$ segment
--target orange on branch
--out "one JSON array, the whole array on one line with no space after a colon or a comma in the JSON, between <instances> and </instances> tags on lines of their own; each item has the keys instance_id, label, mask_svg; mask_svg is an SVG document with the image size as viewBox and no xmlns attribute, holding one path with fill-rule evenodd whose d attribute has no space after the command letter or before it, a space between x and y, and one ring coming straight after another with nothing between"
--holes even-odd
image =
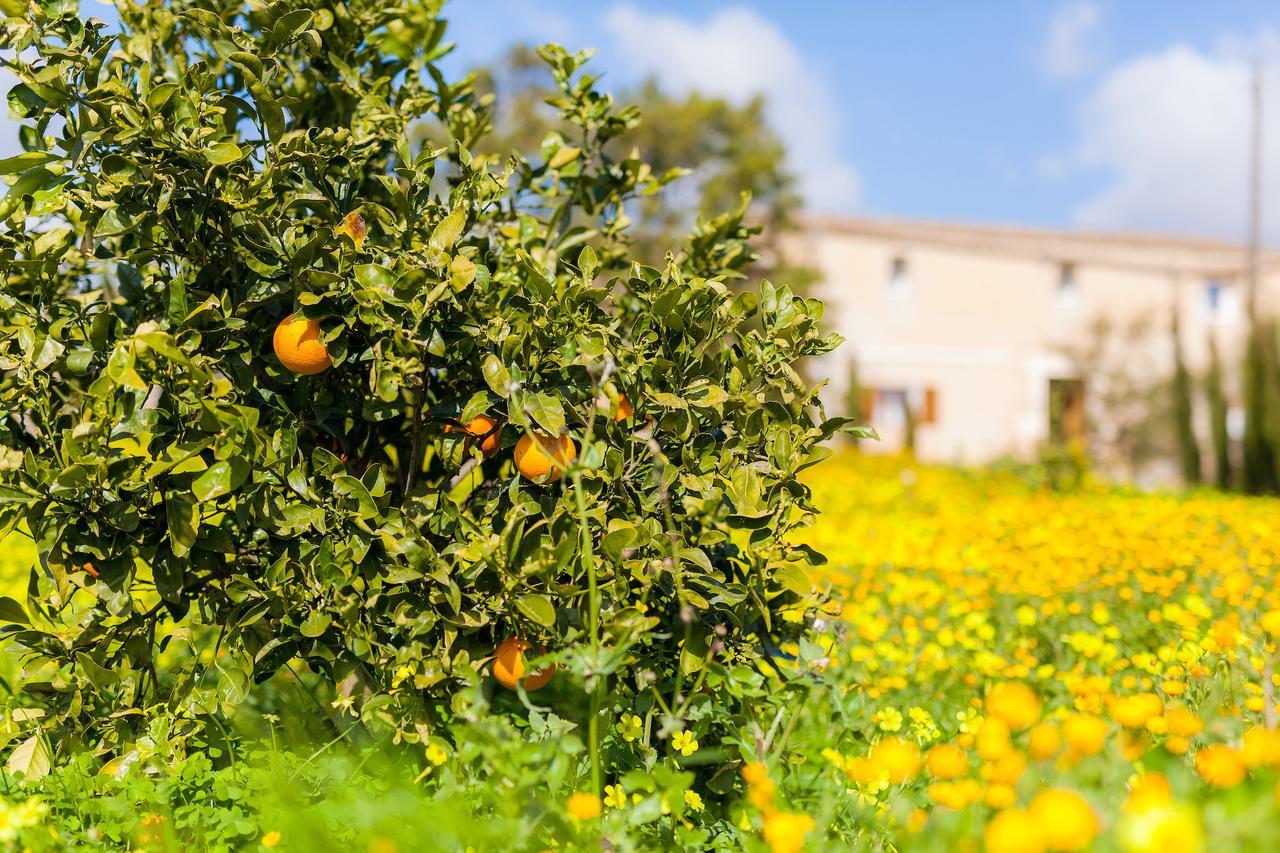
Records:
<instances>
[{"instance_id":1,"label":"orange on branch","mask_svg":"<svg viewBox=\"0 0 1280 853\"><path fill-rule=\"evenodd\" d=\"M488 458L498 451L500 444L502 428L496 420L486 415L478 415L470 420L466 425L461 427L451 424L445 426L445 432L455 432L461 430L468 434L468 446L473 443L479 447L484 457Z\"/></svg>"},{"instance_id":2,"label":"orange on branch","mask_svg":"<svg viewBox=\"0 0 1280 853\"><path fill-rule=\"evenodd\" d=\"M522 683L527 692L535 691L545 686L551 679L555 671L554 665L545 668L533 673L527 673L523 653L533 647L526 641L514 636L506 639L496 648L492 665L492 672L497 681L509 690L517 690L517 684Z\"/></svg>"},{"instance_id":3,"label":"orange on branch","mask_svg":"<svg viewBox=\"0 0 1280 853\"><path fill-rule=\"evenodd\" d=\"M514 450L514 461L519 472L526 478L539 483L553 482L559 479L570 464L576 459L577 448L568 436L553 437L543 434L525 434L517 443Z\"/></svg>"},{"instance_id":4,"label":"orange on branch","mask_svg":"<svg viewBox=\"0 0 1280 853\"><path fill-rule=\"evenodd\" d=\"M291 314L281 321L273 334L273 346L276 356L284 367L297 374L312 375L322 372L332 364L326 345L320 338L321 329L318 321Z\"/></svg>"}]
</instances>

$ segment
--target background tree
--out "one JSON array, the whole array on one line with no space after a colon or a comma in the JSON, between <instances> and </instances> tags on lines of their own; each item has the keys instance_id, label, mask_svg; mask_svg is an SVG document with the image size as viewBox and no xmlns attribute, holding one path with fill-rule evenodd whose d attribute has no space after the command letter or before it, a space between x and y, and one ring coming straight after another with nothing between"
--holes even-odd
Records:
<instances>
[{"instance_id":1,"label":"background tree","mask_svg":"<svg viewBox=\"0 0 1280 853\"><path fill-rule=\"evenodd\" d=\"M1214 455L1215 484L1219 489L1230 490L1234 485L1228 425L1228 404L1225 391L1222 364L1216 341L1211 334L1208 339L1210 362L1205 386Z\"/></svg>"},{"instance_id":2,"label":"background tree","mask_svg":"<svg viewBox=\"0 0 1280 853\"><path fill-rule=\"evenodd\" d=\"M1180 326L1180 311L1175 305L1171 317L1170 331L1174 362L1174 374L1172 382L1173 406L1182 477L1185 484L1196 485L1202 481L1202 463L1200 451L1194 428L1194 413L1192 380L1184 360Z\"/></svg>"},{"instance_id":3,"label":"background tree","mask_svg":"<svg viewBox=\"0 0 1280 853\"><path fill-rule=\"evenodd\" d=\"M783 276L796 287L810 282L815 274L808 269L785 267L773 247L777 236L793 226L800 204L793 175L786 169L786 149L766 118L763 98L754 97L741 106L694 92L680 98L667 94L651 78L620 96L640 109L643 120L617 136L610 144L610 153L619 159L633 153L660 175L685 175L658 192L637 198L630 205L635 256L657 265L699 216L708 217L737 206L744 192L753 198L748 220L762 229L761 255L753 272ZM555 97L555 84L531 47L516 45L496 62L475 72L477 89L497 96L493 128L485 143L496 150L515 150L534 157L550 135L569 133L560 115L547 101Z\"/></svg>"},{"instance_id":4,"label":"background tree","mask_svg":"<svg viewBox=\"0 0 1280 853\"><path fill-rule=\"evenodd\" d=\"M1280 490L1280 421L1280 401L1275 398L1276 389L1280 389L1280 367L1276 362L1276 327L1259 318L1255 312L1251 311L1242 375L1245 416L1245 431L1243 439L1243 463L1242 478L1245 491L1252 494L1273 493Z\"/></svg>"},{"instance_id":5,"label":"background tree","mask_svg":"<svg viewBox=\"0 0 1280 853\"><path fill-rule=\"evenodd\" d=\"M1144 360L1137 355L1157 331L1148 318L1141 318L1121 326L1103 316L1091 323L1087 336L1061 352L1072 363L1074 375L1086 381L1090 403L1089 411L1105 412L1105 418L1089 417L1087 450L1102 469L1128 480L1136 479L1147 464L1171 458L1177 451L1177 436L1170 426L1173 421L1171 378L1146 369Z\"/></svg>"}]
</instances>

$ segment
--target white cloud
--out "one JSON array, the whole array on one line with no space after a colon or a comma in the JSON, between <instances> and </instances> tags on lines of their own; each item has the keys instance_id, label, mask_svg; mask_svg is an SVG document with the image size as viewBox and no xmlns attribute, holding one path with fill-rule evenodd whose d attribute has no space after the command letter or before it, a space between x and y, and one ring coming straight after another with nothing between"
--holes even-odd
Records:
<instances>
[{"instance_id":1,"label":"white cloud","mask_svg":"<svg viewBox=\"0 0 1280 853\"><path fill-rule=\"evenodd\" d=\"M767 115L787 146L789 167L798 176L800 192L812 209L846 212L857 205L860 189L857 171L839 155L841 128L836 101L823 80L788 39L773 25L748 8L728 8L701 22L672 15L647 14L628 4L614 6L604 17L604 25L623 57L641 74L652 74L667 91L678 93L696 91L741 104L757 94L765 95Z\"/></svg>"},{"instance_id":2,"label":"white cloud","mask_svg":"<svg viewBox=\"0 0 1280 853\"><path fill-rule=\"evenodd\" d=\"M1272 35L1250 45L1226 41L1214 52L1202 52L1187 45L1174 45L1160 52L1137 57L1108 72L1084 102L1080 115L1080 134L1070 156L1077 167L1102 169L1112 177L1103 189L1076 209L1075 218L1081 226L1103 228L1132 228L1241 237L1246 233L1251 115L1251 59L1262 46L1276 43ZM1264 91L1264 226L1270 242L1280 241L1280 133L1280 76L1272 74Z\"/></svg>"},{"instance_id":3,"label":"white cloud","mask_svg":"<svg viewBox=\"0 0 1280 853\"><path fill-rule=\"evenodd\" d=\"M1042 58L1044 69L1050 76L1058 78L1070 78L1085 73L1094 65L1095 59L1092 49L1092 40L1100 19L1100 9L1090 2L1077 2L1059 8L1051 20Z\"/></svg>"}]
</instances>

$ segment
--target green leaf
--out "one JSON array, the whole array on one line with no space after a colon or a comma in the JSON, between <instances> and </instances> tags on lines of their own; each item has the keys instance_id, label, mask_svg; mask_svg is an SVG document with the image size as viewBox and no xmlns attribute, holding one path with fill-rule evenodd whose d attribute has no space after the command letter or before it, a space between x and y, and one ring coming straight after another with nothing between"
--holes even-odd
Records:
<instances>
[{"instance_id":1,"label":"green leaf","mask_svg":"<svg viewBox=\"0 0 1280 853\"><path fill-rule=\"evenodd\" d=\"M204 151L204 155L209 162L215 165L226 165L237 162L245 157L248 153L248 148L241 148L233 142L225 141L216 143Z\"/></svg>"},{"instance_id":2,"label":"green leaf","mask_svg":"<svg viewBox=\"0 0 1280 853\"><path fill-rule=\"evenodd\" d=\"M547 596L539 594L531 594L522 597L516 601L516 606L527 618L544 627L551 628L556 624L556 611L554 605Z\"/></svg>"},{"instance_id":3,"label":"green leaf","mask_svg":"<svg viewBox=\"0 0 1280 853\"><path fill-rule=\"evenodd\" d=\"M718 405L726 401L730 397L724 390L715 386L706 385L690 389L686 392L685 399L692 405L696 407L710 407Z\"/></svg>"},{"instance_id":4,"label":"green leaf","mask_svg":"<svg viewBox=\"0 0 1280 853\"><path fill-rule=\"evenodd\" d=\"M58 226L42 233L38 236L33 245L33 256L40 258L46 258L52 256L60 259L71 244L73 237L72 229L68 226Z\"/></svg>"},{"instance_id":5,"label":"green leaf","mask_svg":"<svg viewBox=\"0 0 1280 853\"><path fill-rule=\"evenodd\" d=\"M466 221L465 211L461 208L456 208L437 225L430 238L429 245L442 251L448 251L452 249L460 237Z\"/></svg>"},{"instance_id":6,"label":"green leaf","mask_svg":"<svg viewBox=\"0 0 1280 853\"><path fill-rule=\"evenodd\" d=\"M578 265L584 285L589 284L594 280L599 267L597 256L594 250L590 245L585 245L579 255Z\"/></svg>"},{"instance_id":7,"label":"green leaf","mask_svg":"<svg viewBox=\"0 0 1280 853\"><path fill-rule=\"evenodd\" d=\"M45 99L41 97L29 86L25 83L19 83L9 91L8 96L9 113L11 118L19 120L33 118L43 111L46 105Z\"/></svg>"},{"instance_id":8,"label":"green leaf","mask_svg":"<svg viewBox=\"0 0 1280 853\"><path fill-rule=\"evenodd\" d=\"M15 600L7 596L0 596L0 620L14 623L29 624L29 618L24 608Z\"/></svg>"},{"instance_id":9,"label":"green leaf","mask_svg":"<svg viewBox=\"0 0 1280 853\"><path fill-rule=\"evenodd\" d=\"M467 258L459 255L454 257L450 264L450 284L455 291L462 291L475 280L477 271L476 265Z\"/></svg>"},{"instance_id":10,"label":"green leaf","mask_svg":"<svg viewBox=\"0 0 1280 853\"><path fill-rule=\"evenodd\" d=\"M566 424L566 419L563 407L559 398L543 393L538 393L527 396L525 406L532 418L550 435L557 436L564 432Z\"/></svg>"},{"instance_id":11,"label":"green leaf","mask_svg":"<svg viewBox=\"0 0 1280 853\"><path fill-rule=\"evenodd\" d=\"M814 591L814 585L808 575L800 566L786 565L776 571L775 576L785 588L802 596L811 595Z\"/></svg>"},{"instance_id":12,"label":"green leaf","mask_svg":"<svg viewBox=\"0 0 1280 853\"><path fill-rule=\"evenodd\" d=\"M330 615L322 611L313 611L303 622L299 628L301 634L306 637L311 638L315 638L321 636L328 628L331 623L332 619Z\"/></svg>"},{"instance_id":13,"label":"green leaf","mask_svg":"<svg viewBox=\"0 0 1280 853\"><path fill-rule=\"evenodd\" d=\"M601 542L601 552L609 560L616 563L621 561L624 550L632 545L637 540L637 530L631 526L627 526L612 531L605 536Z\"/></svg>"},{"instance_id":14,"label":"green leaf","mask_svg":"<svg viewBox=\"0 0 1280 853\"><path fill-rule=\"evenodd\" d=\"M172 546L175 556L184 556L195 542L199 525L199 511L195 500L188 494L172 494L165 498L165 509Z\"/></svg>"},{"instance_id":15,"label":"green leaf","mask_svg":"<svg viewBox=\"0 0 1280 853\"><path fill-rule=\"evenodd\" d=\"M37 781L49 774L51 767L51 758L48 745L42 734L38 733L33 735L16 747L9 757L6 767L9 772L21 775L25 783Z\"/></svg>"},{"instance_id":16,"label":"green leaf","mask_svg":"<svg viewBox=\"0 0 1280 853\"><path fill-rule=\"evenodd\" d=\"M45 188L54 176L52 172L41 165L27 171L13 184L0 202L0 220L6 219L18 209L25 197Z\"/></svg>"},{"instance_id":17,"label":"green leaf","mask_svg":"<svg viewBox=\"0 0 1280 853\"><path fill-rule=\"evenodd\" d=\"M483 360L481 368L484 379L493 393L504 399L509 398L511 377L509 372L498 357L491 353Z\"/></svg>"},{"instance_id":18,"label":"green leaf","mask_svg":"<svg viewBox=\"0 0 1280 853\"><path fill-rule=\"evenodd\" d=\"M251 79L248 84L248 88L253 96L254 104L268 138L274 142L279 142L284 133L285 125L283 110L267 88L259 81Z\"/></svg>"},{"instance_id":19,"label":"green leaf","mask_svg":"<svg viewBox=\"0 0 1280 853\"><path fill-rule=\"evenodd\" d=\"M246 460L238 458L216 462L201 474L192 485L192 491L198 501L205 502L210 501L234 491L245 481L249 472L249 465Z\"/></svg>"},{"instance_id":20,"label":"green leaf","mask_svg":"<svg viewBox=\"0 0 1280 853\"><path fill-rule=\"evenodd\" d=\"M56 153L43 151L29 152L5 158L0 160L0 175L9 175L24 172L29 169L47 164L60 159Z\"/></svg>"}]
</instances>

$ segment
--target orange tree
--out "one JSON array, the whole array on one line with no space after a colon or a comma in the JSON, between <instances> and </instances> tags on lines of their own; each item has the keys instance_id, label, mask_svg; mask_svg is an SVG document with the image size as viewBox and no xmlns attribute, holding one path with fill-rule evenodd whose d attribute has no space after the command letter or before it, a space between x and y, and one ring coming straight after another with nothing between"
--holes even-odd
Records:
<instances>
[{"instance_id":1,"label":"orange tree","mask_svg":"<svg viewBox=\"0 0 1280 853\"><path fill-rule=\"evenodd\" d=\"M823 457L820 443L846 424L827 420L795 362L836 345L818 331L820 305L765 282L755 293L726 286L751 259L741 210L701 224L661 270L627 262L626 226L633 201L666 183L639 160L608 157L606 143L640 119L597 90L580 54L542 48L559 90L551 102L574 132L547 136L535 161L473 149L490 128L491 99L444 78L435 63L449 51L437 2L119 2L120 31L80 18L73 2L5 0L4 63L18 78L8 103L23 119L21 153L0 162L11 186L0 203L2 409L0 523L29 532L40 550L25 604L0 599L5 631L27 657L17 766L37 769L81 743L117 752L159 715L179 734L231 710L285 664L309 667L361 714L414 741L452 714L459 691L498 680L520 692L547 681L586 691L597 784L599 725L609 705L640 709L663 736L684 726L692 701L742 709L762 656L801 627L817 601L805 572L820 557L785 537L813 513L796 473ZM414 150L411 137L440 143Z\"/></svg>"}]
</instances>

